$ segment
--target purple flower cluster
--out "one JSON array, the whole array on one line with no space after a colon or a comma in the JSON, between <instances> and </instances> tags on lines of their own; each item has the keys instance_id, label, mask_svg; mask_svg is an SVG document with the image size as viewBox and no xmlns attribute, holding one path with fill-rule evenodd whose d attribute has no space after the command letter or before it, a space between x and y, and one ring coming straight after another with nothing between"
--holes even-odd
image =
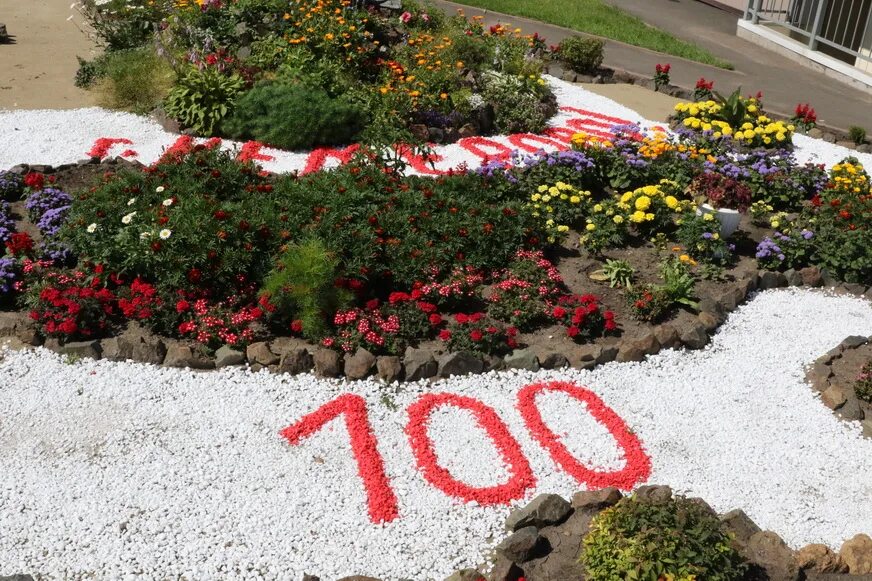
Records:
<instances>
[{"instance_id":1,"label":"purple flower cluster","mask_svg":"<svg viewBox=\"0 0 872 581\"><path fill-rule=\"evenodd\" d=\"M785 256L780 246L772 239L766 236L757 246L756 257L759 260L771 260L776 257L779 262L785 260ZM777 231L773 236L780 239L785 238L790 241L789 237L785 237Z\"/></svg>"},{"instance_id":2,"label":"purple flower cluster","mask_svg":"<svg viewBox=\"0 0 872 581\"><path fill-rule=\"evenodd\" d=\"M453 111L447 115L433 110L419 112L415 116L415 121L428 127L434 127L442 129L455 127L459 127L464 120L463 115L457 111Z\"/></svg>"},{"instance_id":3,"label":"purple flower cluster","mask_svg":"<svg viewBox=\"0 0 872 581\"><path fill-rule=\"evenodd\" d=\"M4 200L0 200L0 244L4 244L12 235L16 230L14 221L11 216L11 209L9 203Z\"/></svg>"},{"instance_id":4,"label":"purple flower cluster","mask_svg":"<svg viewBox=\"0 0 872 581\"><path fill-rule=\"evenodd\" d=\"M0 199L7 200L16 200L20 198L23 192L24 186L22 178L18 175L7 171L0 171Z\"/></svg>"},{"instance_id":5,"label":"purple flower cluster","mask_svg":"<svg viewBox=\"0 0 872 581\"><path fill-rule=\"evenodd\" d=\"M64 191L54 188L48 187L34 192L26 199L25 206L31 219L36 224L46 212L63 207L69 208L72 203L72 197Z\"/></svg>"},{"instance_id":6,"label":"purple flower cluster","mask_svg":"<svg viewBox=\"0 0 872 581\"><path fill-rule=\"evenodd\" d=\"M59 232L66 220L72 204L72 197L67 193L55 188L45 188L31 194L26 201L25 205L31 219L43 235L44 239L38 247L43 257L61 265L70 263L72 256L71 250L56 239Z\"/></svg>"},{"instance_id":7,"label":"purple flower cluster","mask_svg":"<svg viewBox=\"0 0 872 581\"><path fill-rule=\"evenodd\" d=\"M0 259L0 295L8 295L14 288L14 284L18 273L16 260L12 257L4 257Z\"/></svg>"}]
</instances>

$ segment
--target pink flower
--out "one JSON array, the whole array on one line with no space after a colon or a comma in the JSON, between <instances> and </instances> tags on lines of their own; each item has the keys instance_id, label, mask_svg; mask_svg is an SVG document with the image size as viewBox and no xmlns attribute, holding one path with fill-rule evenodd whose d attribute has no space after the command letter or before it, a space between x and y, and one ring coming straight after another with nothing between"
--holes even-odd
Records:
<instances>
[{"instance_id":1,"label":"pink flower","mask_svg":"<svg viewBox=\"0 0 872 581\"><path fill-rule=\"evenodd\" d=\"M412 19L412 15L410 12L406 11L401 14L400 19L404 24L410 22Z\"/></svg>"}]
</instances>

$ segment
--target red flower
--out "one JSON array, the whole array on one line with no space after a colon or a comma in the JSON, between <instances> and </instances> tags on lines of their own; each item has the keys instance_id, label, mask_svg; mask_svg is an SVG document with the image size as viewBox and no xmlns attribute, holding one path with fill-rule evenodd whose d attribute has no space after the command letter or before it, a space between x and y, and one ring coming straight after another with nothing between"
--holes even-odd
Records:
<instances>
[{"instance_id":1,"label":"red flower","mask_svg":"<svg viewBox=\"0 0 872 581\"><path fill-rule=\"evenodd\" d=\"M188 271L187 277L188 281L192 283L199 283L202 277L202 273L198 268L193 268Z\"/></svg>"},{"instance_id":2,"label":"red flower","mask_svg":"<svg viewBox=\"0 0 872 581\"><path fill-rule=\"evenodd\" d=\"M44 185L44 177L42 173L31 172L26 174L24 180L24 184L28 187L32 189L42 189Z\"/></svg>"},{"instance_id":3,"label":"red flower","mask_svg":"<svg viewBox=\"0 0 872 581\"><path fill-rule=\"evenodd\" d=\"M217 220L222 221L228 218L230 216L229 215L226 211L222 210L215 210L217 211L213 212L213 217Z\"/></svg>"},{"instance_id":4,"label":"red flower","mask_svg":"<svg viewBox=\"0 0 872 581\"><path fill-rule=\"evenodd\" d=\"M469 318L466 314L460 313L459 313L455 315L455 319L458 324L465 324L469 322Z\"/></svg>"},{"instance_id":5,"label":"red flower","mask_svg":"<svg viewBox=\"0 0 872 581\"><path fill-rule=\"evenodd\" d=\"M469 314L468 321L472 323L476 323L480 321L484 316L484 314L479 312L478 313L474 313L470 315Z\"/></svg>"},{"instance_id":6,"label":"red flower","mask_svg":"<svg viewBox=\"0 0 872 581\"><path fill-rule=\"evenodd\" d=\"M566 312L564 308L558 306L554 308L553 312L553 316L558 319L562 319L566 314Z\"/></svg>"},{"instance_id":7,"label":"red flower","mask_svg":"<svg viewBox=\"0 0 872 581\"><path fill-rule=\"evenodd\" d=\"M444 330L441 330L438 336L440 340L445 341L446 341L450 340L451 336L451 332L446 329L442 329Z\"/></svg>"},{"instance_id":8,"label":"red flower","mask_svg":"<svg viewBox=\"0 0 872 581\"><path fill-rule=\"evenodd\" d=\"M469 336L472 340L476 342L480 341L483 337L483 335L480 330L476 329L472 331L471 331Z\"/></svg>"},{"instance_id":9,"label":"red flower","mask_svg":"<svg viewBox=\"0 0 872 581\"><path fill-rule=\"evenodd\" d=\"M178 327L180 334L185 334L195 331L196 325L192 322L189 321L181 323Z\"/></svg>"},{"instance_id":10,"label":"red flower","mask_svg":"<svg viewBox=\"0 0 872 581\"><path fill-rule=\"evenodd\" d=\"M27 233L23 232L13 233L10 239L6 241L6 246L10 253L16 256L20 254L25 254L33 249L33 241Z\"/></svg>"},{"instance_id":11,"label":"red flower","mask_svg":"<svg viewBox=\"0 0 872 581\"><path fill-rule=\"evenodd\" d=\"M190 309L190 305L187 300L181 299L183 300L179 300L176 304L176 310L179 314L180 313L184 312Z\"/></svg>"},{"instance_id":12,"label":"red flower","mask_svg":"<svg viewBox=\"0 0 872 581\"><path fill-rule=\"evenodd\" d=\"M303 325L301 320L298 319L293 321L292 322L290 326L292 332L297 333L301 333L303 329Z\"/></svg>"},{"instance_id":13,"label":"red flower","mask_svg":"<svg viewBox=\"0 0 872 581\"><path fill-rule=\"evenodd\" d=\"M434 313L429 316L429 320L430 324L434 326L438 325L442 323L442 318L438 313Z\"/></svg>"},{"instance_id":14,"label":"red flower","mask_svg":"<svg viewBox=\"0 0 872 581\"><path fill-rule=\"evenodd\" d=\"M367 301L365 305L367 310L374 310L378 308L379 306L379 300L377 299L372 299L368 301Z\"/></svg>"},{"instance_id":15,"label":"red flower","mask_svg":"<svg viewBox=\"0 0 872 581\"><path fill-rule=\"evenodd\" d=\"M579 333L580 331L578 327L574 326L571 326L567 328L567 335L572 338L576 337Z\"/></svg>"}]
</instances>

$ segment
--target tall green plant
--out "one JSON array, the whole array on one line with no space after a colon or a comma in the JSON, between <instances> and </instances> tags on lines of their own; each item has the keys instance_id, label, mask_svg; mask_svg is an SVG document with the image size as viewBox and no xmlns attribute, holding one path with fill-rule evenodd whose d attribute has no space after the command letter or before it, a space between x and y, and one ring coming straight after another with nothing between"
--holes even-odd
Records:
<instances>
[{"instance_id":1,"label":"tall green plant","mask_svg":"<svg viewBox=\"0 0 872 581\"><path fill-rule=\"evenodd\" d=\"M213 135L220 121L228 115L237 96L244 87L244 80L236 73L228 75L216 68L207 67L201 70L191 68L181 78L178 83L170 92L165 101L165 110L168 115L180 121L183 126L189 128L202 135Z\"/></svg>"}]
</instances>

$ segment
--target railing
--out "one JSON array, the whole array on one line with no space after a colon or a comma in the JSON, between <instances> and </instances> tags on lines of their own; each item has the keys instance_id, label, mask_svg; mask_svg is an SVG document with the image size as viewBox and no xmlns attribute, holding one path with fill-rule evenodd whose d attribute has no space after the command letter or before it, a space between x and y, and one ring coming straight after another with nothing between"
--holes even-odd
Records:
<instances>
[{"instance_id":1,"label":"railing","mask_svg":"<svg viewBox=\"0 0 872 581\"><path fill-rule=\"evenodd\" d=\"M804 42L810 48L830 55L866 71L872 72L872 0L749 0L743 18L753 23L782 28L794 39Z\"/></svg>"}]
</instances>

